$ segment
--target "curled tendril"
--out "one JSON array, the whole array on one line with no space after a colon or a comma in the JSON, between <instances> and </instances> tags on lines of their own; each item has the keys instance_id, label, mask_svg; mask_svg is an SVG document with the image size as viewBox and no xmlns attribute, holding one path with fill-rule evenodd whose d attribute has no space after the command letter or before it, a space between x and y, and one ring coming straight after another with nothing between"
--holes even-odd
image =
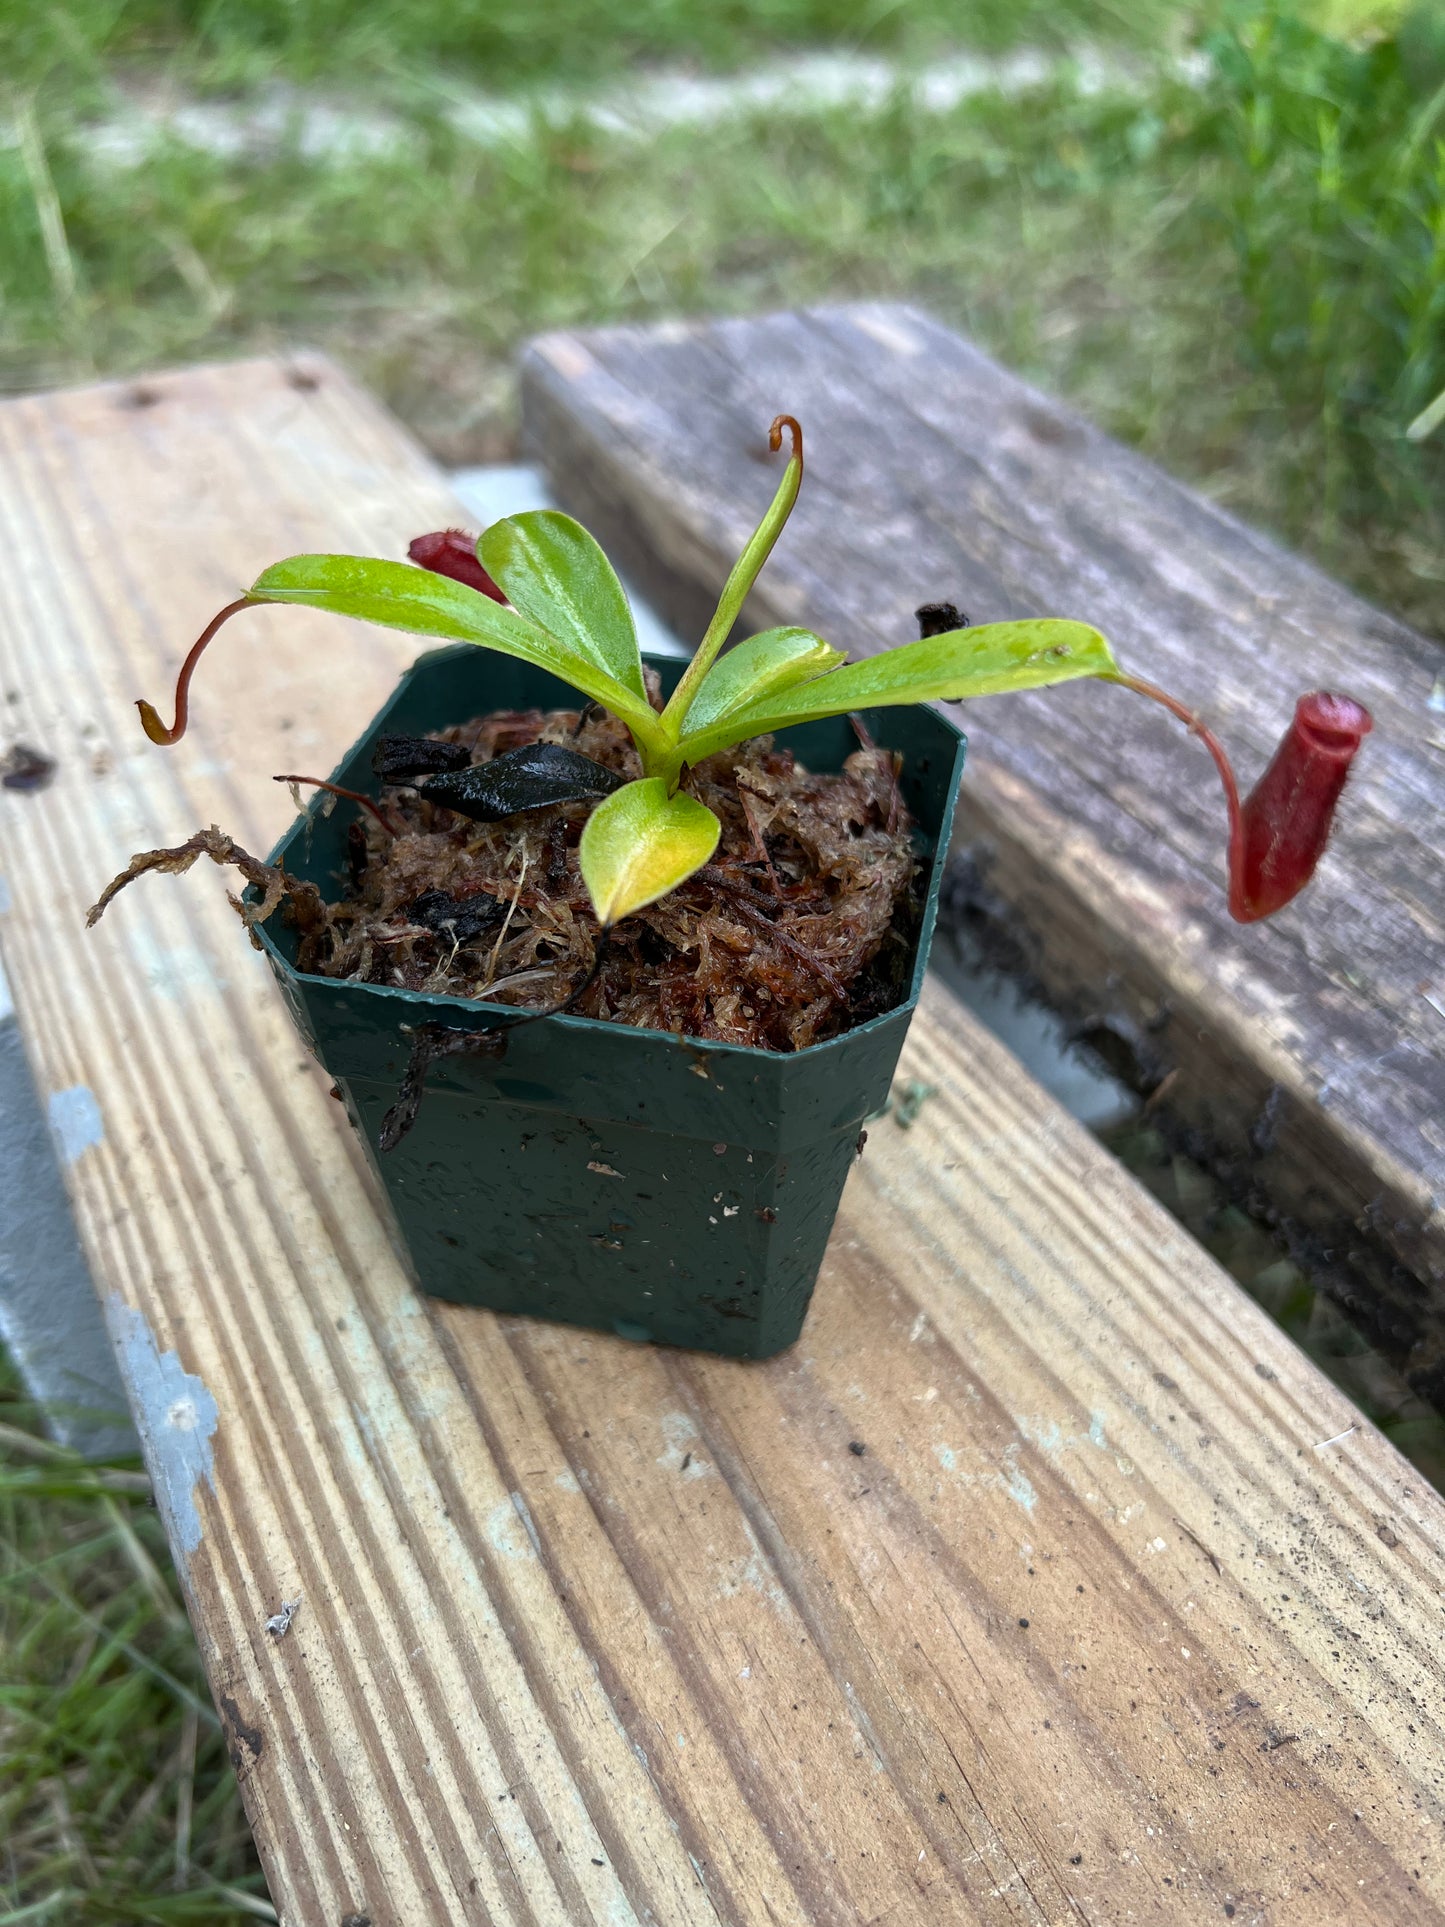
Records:
<instances>
[{"instance_id":1,"label":"curled tendril","mask_svg":"<svg viewBox=\"0 0 1445 1927\"><path fill-rule=\"evenodd\" d=\"M791 454L793 459L801 463L803 459L803 448L802 429L796 418L787 414L779 414L772 423L769 432L769 447L772 452L778 452L781 447L783 428L789 431L792 447Z\"/></svg>"},{"instance_id":2,"label":"curled tendril","mask_svg":"<svg viewBox=\"0 0 1445 1927\"><path fill-rule=\"evenodd\" d=\"M172 746L185 734L188 722L189 686L199 660L212 638L227 620L242 609L252 605L256 599L248 595L239 598L224 607L206 627L186 657L178 676L175 693L175 720L168 729L154 706L143 699L136 703L147 738L159 746Z\"/></svg>"},{"instance_id":3,"label":"curled tendril","mask_svg":"<svg viewBox=\"0 0 1445 1927\"><path fill-rule=\"evenodd\" d=\"M272 780L279 783L302 784L317 788L354 803L367 810L390 836L396 837L402 833L382 810L375 800L361 793L324 780L297 774L275 775Z\"/></svg>"}]
</instances>

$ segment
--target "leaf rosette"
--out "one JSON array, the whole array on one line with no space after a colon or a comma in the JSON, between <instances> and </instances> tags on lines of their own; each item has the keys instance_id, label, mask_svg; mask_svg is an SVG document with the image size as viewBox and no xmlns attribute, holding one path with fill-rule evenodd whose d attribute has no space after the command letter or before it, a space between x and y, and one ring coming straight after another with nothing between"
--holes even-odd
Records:
<instances>
[{"instance_id":1,"label":"leaf rosette","mask_svg":"<svg viewBox=\"0 0 1445 1927\"><path fill-rule=\"evenodd\" d=\"M439 770L425 780L424 793L490 821L519 808L601 796L583 829L579 860L595 913L604 928L664 897L709 862L721 834L718 818L687 791L687 773L707 758L761 734L862 709L991 696L1091 678L1120 683L1159 702L1186 721L1216 759L1230 812L1231 910L1243 920L1272 913L1308 882L1329 829L1334 800L1370 719L1364 710L1347 752L1316 750L1319 790L1307 834L1294 834L1279 812L1301 808L1278 773L1242 807L1224 750L1199 718L1164 692L1121 671L1103 634L1082 620L1039 618L951 628L851 663L822 637L796 625L769 629L723 651L733 627L797 500L803 472L802 432L794 417L778 416L769 434L775 453L789 436L791 451L774 499L734 565L698 649L661 712L648 699L634 617L621 581L592 535L560 510L533 511L504 518L485 530L472 553L458 533L416 539L410 551L422 565L338 554L302 554L277 563L214 619L185 660L177 685L175 721L168 729L150 703L138 704L146 732L157 744L177 741L187 727L190 682L197 662L222 622L250 605L285 604L322 609L414 634L493 649L551 672L626 725L641 761L642 777L619 785L534 754L527 767ZM1244 872L1265 846L1272 853L1270 890L1251 890Z\"/></svg>"}]
</instances>

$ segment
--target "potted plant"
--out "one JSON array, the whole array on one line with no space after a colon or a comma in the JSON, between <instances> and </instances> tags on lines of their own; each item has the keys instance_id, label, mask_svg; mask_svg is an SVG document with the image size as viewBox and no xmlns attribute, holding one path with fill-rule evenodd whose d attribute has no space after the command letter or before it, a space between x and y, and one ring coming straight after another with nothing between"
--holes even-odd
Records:
<instances>
[{"instance_id":1,"label":"potted plant","mask_svg":"<svg viewBox=\"0 0 1445 1927\"><path fill-rule=\"evenodd\" d=\"M1090 677L1114 681L1165 704L1200 736L1218 765L1229 812L1230 909L1241 921L1274 913L1311 876L1369 715L1345 696L1307 695L1271 765L1243 804L1222 746L1174 698L1122 672L1100 632L1081 621L1035 620L970 627L944 603L920 610L921 638L853 664L807 629L777 628L722 650L797 496L804 466L799 424L780 416L770 446L792 441L786 472L690 663L642 659L621 584L591 536L557 511L510 516L473 541L452 531L413 541L410 562L315 554L279 562L213 620L184 662L171 726L141 702L146 734L162 745L185 733L194 667L219 626L244 608L272 602L321 607L451 643L421 659L266 863L214 830L137 857L90 914L147 869L185 870L202 854L240 867L250 886L240 910L376 1163L422 1289L443 1297L742 1356L769 1356L797 1338L848 1168L886 1095L922 981L964 749L963 735L928 704Z\"/></svg>"}]
</instances>

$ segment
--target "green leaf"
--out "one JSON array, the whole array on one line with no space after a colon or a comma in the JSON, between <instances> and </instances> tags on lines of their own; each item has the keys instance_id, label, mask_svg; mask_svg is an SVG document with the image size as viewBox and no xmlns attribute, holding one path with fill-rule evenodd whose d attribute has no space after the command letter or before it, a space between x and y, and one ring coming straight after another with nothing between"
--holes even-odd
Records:
<instances>
[{"instance_id":1,"label":"green leaf","mask_svg":"<svg viewBox=\"0 0 1445 1927\"><path fill-rule=\"evenodd\" d=\"M599 921L607 927L669 893L710 860L721 835L721 822L709 809L686 794L668 795L666 782L656 776L629 782L599 805L585 823L579 847L580 867Z\"/></svg>"},{"instance_id":2,"label":"green leaf","mask_svg":"<svg viewBox=\"0 0 1445 1927\"><path fill-rule=\"evenodd\" d=\"M780 447L783 424L790 428L793 451L772 503L728 576L717 608L699 647L663 712L664 725L670 735L681 735L685 716L732 628L747 596L787 522L799 492L803 470L801 430L792 418L779 416L770 430L774 450Z\"/></svg>"},{"instance_id":3,"label":"green leaf","mask_svg":"<svg viewBox=\"0 0 1445 1927\"><path fill-rule=\"evenodd\" d=\"M480 538L477 549L483 565L519 611L645 700L642 666L634 621L624 590L599 544L579 523L559 511L545 510L516 514L492 524Z\"/></svg>"},{"instance_id":4,"label":"green leaf","mask_svg":"<svg viewBox=\"0 0 1445 1927\"><path fill-rule=\"evenodd\" d=\"M683 728L695 732L722 720L735 711L822 673L844 661L843 654L809 630L783 626L747 638L721 657L706 675L683 720Z\"/></svg>"},{"instance_id":5,"label":"green leaf","mask_svg":"<svg viewBox=\"0 0 1445 1927\"><path fill-rule=\"evenodd\" d=\"M475 643L524 660L553 673L607 708L628 726L643 751L663 747L660 718L644 699L567 643L472 588L441 575L401 562L345 555L314 554L291 557L266 570L247 593L253 600L321 608L410 633Z\"/></svg>"},{"instance_id":6,"label":"green leaf","mask_svg":"<svg viewBox=\"0 0 1445 1927\"><path fill-rule=\"evenodd\" d=\"M701 730L685 734L675 752L683 764L694 765L719 749L768 731L857 709L1006 693L1091 676L1110 676L1119 673L1107 642L1095 628L1076 621L1039 619L986 625L946 633L893 649L750 703Z\"/></svg>"}]
</instances>

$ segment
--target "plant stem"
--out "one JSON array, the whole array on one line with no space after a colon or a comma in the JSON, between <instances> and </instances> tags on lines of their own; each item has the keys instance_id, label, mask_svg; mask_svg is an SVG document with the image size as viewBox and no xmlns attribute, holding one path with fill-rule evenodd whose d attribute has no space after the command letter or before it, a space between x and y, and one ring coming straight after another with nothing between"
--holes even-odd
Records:
<instances>
[{"instance_id":1,"label":"plant stem","mask_svg":"<svg viewBox=\"0 0 1445 1927\"><path fill-rule=\"evenodd\" d=\"M1227 753L1218 738L1197 714L1162 688L1137 677L1120 672L1099 678L1116 683L1158 703L1187 725L1191 732L1201 740L1215 762L1224 792L1229 820L1229 874L1235 876L1243 845L1243 826L1238 784Z\"/></svg>"},{"instance_id":2,"label":"plant stem","mask_svg":"<svg viewBox=\"0 0 1445 1927\"><path fill-rule=\"evenodd\" d=\"M796 501L803 473L803 448L801 424L791 415L778 415L769 429L769 448L775 453L781 448L783 429L788 430L793 448L788 466L770 507L732 569L711 622L695 654L662 714L663 727L674 743L680 738L687 712L700 685L730 633L746 599L782 531ZM673 789L678 766L668 771L660 767L647 773L664 775Z\"/></svg>"},{"instance_id":3,"label":"plant stem","mask_svg":"<svg viewBox=\"0 0 1445 1927\"><path fill-rule=\"evenodd\" d=\"M389 835L396 837L403 833L391 821L373 799L362 793L335 784L325 780L297 774L274 775L273 780L279 783L302 784L315 787L341 798L354 802L368 811Z\"/></svg>"},{"instance_id":4,"label":"plant stem","mask_svg":"<svg viewBox=\"0 0 1445 1927\"><path fill-rule=\"evenodd\" d=\"M150 740L160 746L172 746L184 735L188 724L189 686L199 660L210 641L227 619L257 600L246 594L225 606L206 627L186 657L178 676L175 694L175 720L168 730L153 705L143 699L136 702L145 731Z\"/></svg>"}]
</instances>

